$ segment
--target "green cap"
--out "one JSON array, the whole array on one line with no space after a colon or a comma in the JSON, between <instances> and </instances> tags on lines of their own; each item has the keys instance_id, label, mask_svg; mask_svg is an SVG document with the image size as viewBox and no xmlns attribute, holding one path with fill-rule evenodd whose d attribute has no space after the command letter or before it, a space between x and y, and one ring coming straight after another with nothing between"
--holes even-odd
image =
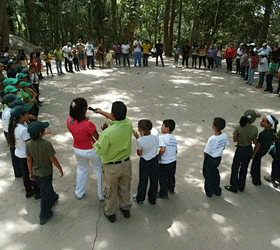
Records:
<instances>
[{"instance_id":1,"label":"green cap","mask_svg":"<svg viewBox=\"0 0 280 250\"><path fill-rule=\"evenodd\" d=\"M260 117L262 116L258 113L257 113L253 110L247 110L246 112L245 110L244 117L245 115L248 119L252 119L255 120L255 119Z\"/></svg>"},{"instance_id":2,"label":"green cap","mask_svg":"<svg viewBox=\"0 0 280 250\"><path fill-rule=\"evenodd\" d=\"M17 106L23 106L26 104L19 98L15 99L12 103L11 101L10 108L13 108Z\"/></svg>"},{"instance_id":3,"label":"green cap","mask_svg":"<svg viewBox=\"0 0 280 250\"><path fill-rule=\"evenodd\" d=\"M10 79L9 83L11 83L8 85L14 85L18 83L18 79L16 78L8 78Z\"/></svg>"},{"instance_id":4,"label":"green cap","mask_svg":"<svg viewBox=\"0 0 280 250\"><path fill-rule=\"evenodd\" d=\"M3 86L5 87L9 85L10 85L10 79L12 78L7 78L3 80Z\"/></svg>"},{"instance_id":5,"label":"green cap","mask_svg":"<svg viewBox=\"0 0 280 250\"><path fill-rule=\"evenodd\" d=\"M32 86L30 85L32 84L24 81L20 82L20 84L21 88L28 87Z\"/></svg>"},{"instance_id":6,"label":"green cap","mask_svg":"<svg viewBox=\"0 0 280 250\"><path fill-rule=\"evenodd\" d=\"M21 73L27 74L28 76L29 72L28 69L23 68L21 71Z\"/></svg>"},{"instance_id":7,"label":"green cap","mask_svg":"<svg viewBox=\"0 0 280 250\"><path fill-rule=\"evenodd\" d=\"M8 63L8 65L16 64L17 63L13 60L10 60Z\"/></svg>"},{"instance_id":8,"label":"green cap","mask_svg":"<svg viewBox=\"0 0 280 250\"><path fill-rule=\"evenodd\" d=\"M4 90L4 94L10 93L14 93L18 91L19 90L14 87L15 86L10 85L8 86L6 86Z\"/></svg>"},{"instance_id":9,"label":"green cap","mask_svg":"<svg viewBox=\"0 0 280 250\"><path fill-rule=\"evenodd\" d=\"M28 133L29 133L31 137L35 137L39 135L39 133L48 127L49 127L49 123L47 122L33 121L35 122L30 123L28 127Z\"/></svg>"},{"instance_id":10,"label":"green cap","mask_svg":"<svg viewBox=\"0 0 280 250\"><path fill-rule=\"evenodd\" d=\"M17 97L17 96L13 94L8 94L4 96L3 99L4 103L9 104L7 103L11 103L18 98Z\"/></svg>"},{"instance_id":11,"label":"green cap","mask_svg":"<svg viewBox=\"0 0 280 250\"><path fill-rule=\"evenodd\" d=\"M28 76L28 74L20 73L19 72L16 76L17 79L20 80L23 78L29 77Z\"/></svg>"},{"instance_id":12,"label":"green cap","mask_svg":"<svg viewBox=\"0 0 280 250\"><path fill-rule=\"evenodd\" d=\"M25 106L17 106L11 109L11 118L19 118L21 114L22 115L25 114L27 112L31 109L31 106L27 104L23 105Z\"/></svg>"}]
</instances>

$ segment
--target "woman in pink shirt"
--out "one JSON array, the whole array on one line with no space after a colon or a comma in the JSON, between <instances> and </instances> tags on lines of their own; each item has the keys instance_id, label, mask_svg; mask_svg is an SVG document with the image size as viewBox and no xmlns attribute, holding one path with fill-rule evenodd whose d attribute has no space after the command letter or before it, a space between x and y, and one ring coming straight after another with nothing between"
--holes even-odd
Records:
<instances>
[{"instance_id":1,"label":"woman in pink shirt","mask_svg":"<svg viewBox=\"0 0 280 250\"><path fill-rule=\"evenodd\" d=\"M101 161L100 156L96 155L93 146L96 140L98 140L99 135L94 124L90 122L86 114L88 106L86 100L82 98L76 98L71 102L70 109L70 116L67 120L67 125L68 129L71 133L74 139L74 151L76 159L78 164L77 169L76 188L75 192L77 199L82 199L85 193L88 170L91 161L94 167L94 171L97 179L98 187L98 194L99 200L104 200L102 192L102 165Z\"/></svg>"}]
</instances>

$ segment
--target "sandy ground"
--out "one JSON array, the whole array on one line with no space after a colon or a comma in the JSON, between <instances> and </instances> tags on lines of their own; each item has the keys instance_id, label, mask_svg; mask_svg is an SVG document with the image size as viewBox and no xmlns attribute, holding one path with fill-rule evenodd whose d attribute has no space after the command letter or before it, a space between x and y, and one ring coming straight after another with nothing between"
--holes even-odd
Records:
<instances>
[{"instance_id":1,"label":"sandy ground","mask_svg":"<svg viewBox=\"0 0 280 250\"><path fill-rule=\"evenodd\" d=\"M53 144L57 152L57 156L65 172L65 176L61 179L56 168L54 172L54 187L60 196L59 202L54 208L54 217L46 224L40 227L38 218L40 205L34 198L26 199L21 178L14 179L9 152L1 126L0 139L1 156L0 163L0 249L48 250L130 249L192 249L280 249L280 231L279 192L263 180L263 185L256 187L248 181L245 192L236 194L223 190L221 197L207 198L203 190L204 180L202 174L203 150L209 136L213 134L211 126L214 117L219 116L226 119L227 125L224 131L228 134L231 142L229 147L225 149L220 167L221 187L229 183L230 170L235 148L232 139L233 126L237 124L244 111L248 109L255 109L263 115L272 113L280 120L280 98L244 84L236 75L213 71L174 68L172 59L168 61L165 67L156 67L152 58L149 68L119 68L87 70L79 73L47 78L41 82L41 99L44 103L40 110L40 120L50 122L51 135L46 136ZM112 101L122 100L128 106L128 115L136 130L138 119L149 118L159 131L163 119L172 118L177 122L174 134L178 141L179 147L176 181L176 194L167 200L158 200L157 206L150 206L146 201L143 205L133 204L130 219L126 219L119 213L115 223L111 224L103 215L103 203L97 199L97 183L92 169L90 169L85 197L81 200L76 199L74 193L75 187L76 165L72 145L73 140L66 127L66 122L70 101L77 97L84 97L92 107L99 107L110 112ZM131 195L136 192L138 181L138 158L136 154L135 139L133 139L133 152L131 157L133 165L132 188ZM264 156L262 166L262 176L270 173L272 157ZM103 117L89 112L90 119L99 127L106 121ZM259 118L255 124L260 129Z\"/></svg>"}]
</instances>

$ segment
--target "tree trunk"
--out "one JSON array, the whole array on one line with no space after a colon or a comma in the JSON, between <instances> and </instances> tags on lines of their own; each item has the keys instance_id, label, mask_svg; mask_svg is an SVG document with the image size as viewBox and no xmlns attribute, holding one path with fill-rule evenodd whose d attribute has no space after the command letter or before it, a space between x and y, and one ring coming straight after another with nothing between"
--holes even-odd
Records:
<instances>
[{"instance_id":1,"label":"tree trunk","mask_svg":"<svg viewBox=\"0 0 280 250\"><path fill-rule=\"evenodd\" d=\"M165 55L168 56L172 56L173 36L174 38L174 23L176 15L175 13L176 5L176 0L172 0L171 16L170 20L169 33L169 41L168 46L169 46L166 51Z\"/></svg>"},{"instance_id":2,"label":"tree trunk","mask_svg":"<svg viewBox=\"0 0 280 250\"><path fill-rule=\"evenodd\" d=\"M7 0L1 0L0 3L0 46L1 52L4 47L9 47L9 30L7 18L6 1Z\"/></svg>"},{"instance_id":3,"label":"tree trunk","mask_svg":"<svg viewBox=\"0 0 280 250\"><path fill-rule=\"evenodd\" d=\"M158 34L157 33L158 29L157 28L159 25L158 21L159 11L159 4L157 1L156 9L155 22L154 33L155 31L154 36L154 44L156 44Z\"/></svg>"},{"instance_id":4,"label":"tree trunk","mask_svg":"<svg viewBox=\"0 0 280 250\"><path fill-rule=\"evenodd\" d=\"M169 43L169 28L170 14L170 10L171 0L166 0L165 8L164 25L164 50L166 55L168 55L168 49L170 48Z\"/></svg>"},{"instance_id":5,"label":"tree trunk","mask_svg":"<svg viewBox=\"0 0 280 250\"><path fill-rule=\"evenodd\" d=\"M192 23L190 35L189 46L191 46L196 42L195 35L199 24L200 18L201 17L197 16L193 19Z\"/></svg>"},{"instance_id":6,"label":"tree trunk","mask_svg":"<svg viewBox=\"0 0 280 250\"><path fill-rule=\"evenodd\" d=\"M34 8L35 4L33 0L24 0L24 4L27 21L28 26L29 38L30 42L36 45L39 45L39 37L38 26L37 28L38 20L37 21L36 16L38 17Z\"/></svg>"},{"instance_id":7,"label":"tree trunk","mask_svg":"<svg viewBox=\"0 0 280 250\"><path fill-rule=\"evenodd\" d=\"M260 48L262 44L264 42L266 42L267 38L268 32L270 21L271 14L272 12L273 0L263 0L265 7L265 11L262 26L260 33L258 45Z\"/></svg>"},{"instance_id":8,"label":"tree trunk","mask_svg":"<svg viewBox=\"0 0 280 250\"><path fill-rule=\"evenodd\" d=\"M111 0L111 4L112 18L112 33L114 42L118 40L117 29L117 19L116 15L117 9L117 4L116 0Z\"/></svg>"},{"instance_id":9,"label":"tree trunk","mask_svg":"<svg viewBox=\"0 0 280 250\"><path fill-rule=\"evenodd\" d=\"M72 40L74 44L75 44L78 38L77 37L77 18L78 8L77 3L78 2L74 1L74 14L73 19L74 17L73 24L73 36L75 37L72 37Z\"/></svg>"},{"instance_id":10,"label":"tree trunk","mask_svg":"<svg viewBox=\"0 0 280 250\"><path fill-rule=\"evenodd\" d=\"M179 14L179 18L178 31L178 42L177 40L178 46L182 47L181 46L181 29L182 13L182 4L183 0L180 0Z\"/></svg>"},{"instance_id":11,"label":"tree trunk","mask_svg":"<svg viewBox=\"0 0 280 250\"><path fill-rule=\"evenodd\" d=\"M92 36L92 20L93 22L92 17L92 8L91 1L88 1L88 23L89 27L88 27L89 29L88 34L91 39Z\"/></svg>"}]
</instances>

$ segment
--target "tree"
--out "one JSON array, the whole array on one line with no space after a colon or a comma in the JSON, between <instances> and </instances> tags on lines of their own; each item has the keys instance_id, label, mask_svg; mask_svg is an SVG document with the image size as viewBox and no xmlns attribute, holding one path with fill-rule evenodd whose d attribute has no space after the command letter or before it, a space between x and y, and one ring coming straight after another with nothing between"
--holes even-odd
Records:
<instances>
[{"instance_id":1,"label":"tree","mask_svg":"<svg viewBox=\"0 0 280 250\"><path fill-rule=\"evenodd\" d=\"M9 30L7 18L6 1L7 0L1 0L0 3L0 46L1 52L4 47L9 47Z\"/></svg>"}]
</instances>

